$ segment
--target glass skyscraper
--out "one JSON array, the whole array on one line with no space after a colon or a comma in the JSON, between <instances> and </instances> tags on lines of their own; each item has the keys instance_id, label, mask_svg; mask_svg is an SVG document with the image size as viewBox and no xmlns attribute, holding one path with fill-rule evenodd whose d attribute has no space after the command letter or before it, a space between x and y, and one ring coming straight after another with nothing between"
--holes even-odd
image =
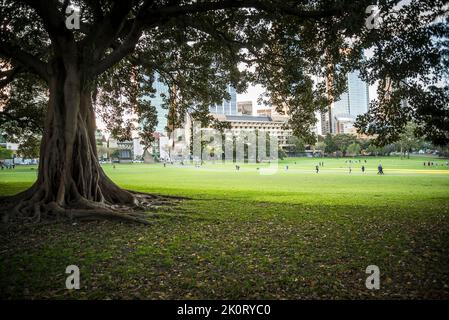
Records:
<instances>
[{"instance_id":1,"label":"glass skyscraper","mask_svg":"<svg viewBox=\"0 0 449 320\"><path fill-rule=\"evenodd\" d=\"M347 91L340 96L339 100L335 102L332 109L332 113L334 117L343 116L347 116L349 115L355 118L359 115L366 113L368 111L369 101L369 87L366 82L362 81L359 76L359 71L355 71L348 74L347 79Z\"/></svg>"},{"instance_id":2,"label":"glass skyscraper","mask_svg":"<svg viewBox=\"0 0 449 320\"><path fill-rule=\"evenodd\" d=\"M329 107L328 111L321 113L320 120L321 126L320 130L322 135L329 133L347 133L341 130L343 124L354 123L357 117L358 116L367 112L369 107L369 88L368 84L360 79L360 74L357 70L347 75L347 90L333 103Z\"/></svg>"},{"instance_id":3,"label":"glass skyscraper","mask_svg":"<svg viewBox=\"0 0 449 320\"><path fill-rule=\"evenodd\" d=\"M159 75L155 73L155 77L153 83L153 87L156 91L153 98L148 96L145 98L153 104L151 105L155 106L157 113L157 117L158 123L154 131L160 133L165 133L166 131L168 110L162 107L164 102L161 94L168 96L169 92L169 87L165 84L159 81Z\"/></svg>"},{"instance_id":4,"label":"glass skyscraper","mask_svg":"<svg viewBox=\"0 0 449 320\"><path fill-rule=\"evenodd\" d=\"M238 114L237 107L237 94L235 88L230 85L228 85L227 90L230 96L230 100L223 100L222 104L213 105L208 108L211 113L227 115L236 115Z\"/></svg>"}]
</instances>

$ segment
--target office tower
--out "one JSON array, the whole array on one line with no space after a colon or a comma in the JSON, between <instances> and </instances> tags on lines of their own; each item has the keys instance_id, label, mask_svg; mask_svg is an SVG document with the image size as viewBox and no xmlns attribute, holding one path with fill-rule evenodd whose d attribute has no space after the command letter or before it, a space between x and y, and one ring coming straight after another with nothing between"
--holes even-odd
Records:
<instances>
[{"instance_id":1,"label":"office tower","mask_svg":"<svg viewBox=\"0 0 449 320\"><path fill-rule=\"evenodd\" d=\"M162 107L165 100L161 96L161 94L168 96L169 94L169 88L166 84L162 83L159 79L159 75L155 73L155 77L153 83L153 88L157 91L154 93L154 97L147 96L145 97L156 109L157 113L157 117L158 123L154 131L162 134L166 133L168 109Z\"/></svg>"},{"instance_id":2,"label":"office tower","mask_svg":"<svg viewBox=\"0 0 449 320\"><path fill-rule=\"evenodd\" d=\"M332 116L335 117L345 115L345 116L349 115L355 118L359 115L366 113L368 111L369 101L369 87L366 82L362 81L359 76L359 71L355 71L347 74L347 89L334 103L332 107Z\"/></svg>"},{"instance_id":3,"label":"office tower","mask_svg":"<svg viewBox=\"0 0 449 320\"><path fill-rule=\"evenodd\" d=\"M252 115L253 111L252 101L242 101L237 103L238 114L245 115Z\"/></svg>"},{"instance_id":4,"label":"office tower","mask_svg":"<svg viewBox=\"0 0 449 320\"><path fill-rule=\"evenodd\" d=\"M236 115L238 114L237 109L237 94L235 88L230 85L227 86L227 91L230 96L230 100L225 100L224 98L222 104L213 105L208 108L211 113L227 115Z\"/></svg>"},{"instance_id":5,"label":"office tower","mask_svg":"<svg viewBox=\"0 0 449 320\"><path fill-rule=\"evenodd\" d=\"M321 130L323 135L329 133L344 133L341 128L343 127L340 123L354 122L358 116L367 112L369 105L369 88L368 84L360 79L360 75L358 71L354 71L347 75L347 90L341 94L339 98L332 103L328 111L321 114ZM350 127L346 125L345 127Z\"/></svg>"}]
</instances>

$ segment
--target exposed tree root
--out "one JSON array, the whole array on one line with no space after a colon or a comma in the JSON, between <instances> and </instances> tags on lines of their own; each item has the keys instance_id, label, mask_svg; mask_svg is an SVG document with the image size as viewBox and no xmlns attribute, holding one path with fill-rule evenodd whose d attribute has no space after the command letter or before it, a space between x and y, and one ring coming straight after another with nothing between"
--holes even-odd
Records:
<instances>
[{"instance_id":1,"label":"exposed tree root","mask_svg":"<svg viewBox=\"0 0 449 320\"><path fill-rule=\"evenodd\" d=\"M43 224L60 221L72 221L77 220L81 221L102 220L106 219L147 225L150 224L148 211L153 212L161 207L165 207L169 208L185 198L141 193L132 191L120 190L131 196L125 201L117 201L113 202L108 200L96 201L90 200L83 197L78 197L74 200L58 203L54 200L50 201L45 201L44 193L34 186L29 189L15 196L0 198L0 211L1 221L4 225L17 223L22 224Z\"/></svg>"}]
</instances>

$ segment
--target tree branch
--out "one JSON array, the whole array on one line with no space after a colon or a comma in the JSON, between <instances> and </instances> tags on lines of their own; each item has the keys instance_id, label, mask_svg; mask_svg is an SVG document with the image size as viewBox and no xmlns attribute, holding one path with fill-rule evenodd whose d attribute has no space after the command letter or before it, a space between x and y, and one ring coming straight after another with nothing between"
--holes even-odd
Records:
<instances>
[{"instance_id":1,"label":"tree branch","mask_svg":"<svg viewBox=\"0 0 449 320\"><path fill-rule=\"evenodd\" d=\"M264 11L278 12L299 17L318 19L340 14L344 11L341 9L313 10L301 10L295 7L287 5L282 1L274 1L270 2L261 0L221 0L223 1L211 2L196 2L196 3L179 6L167 6L148 10L147 13L150 16L158 16L163 15L172 16L177 16L186 14L199 13L217 10L243 8L252 8Z\"/></svg>"},{"instance_id":2,"label":"tree branch","mask_svg":"<svg viewBox=\"0 0 449 320\"><path fill-rule=\"evenodd\" d=\"M5 111L0 111L0 123L5 124L3 123L10 122L16 122L18 127L22 129L23 128L29 127L30 124L32 124L34 128L32 129L36 129L40 134L43 134L43 128L42 123L38 123L33 117L26 117L26 119L23 118L25 117L19 117L11 115L9 112Z\"/></svg>"},{"instance_id":3,"label":"tree branch","mask_svg":"<svg viewBox=\"0 0 449 320\"><path fill-rule=\"evenodd\" d=\"M87 5L92 9L94 21L99 21L103 19L103 14L100 2L99 0L86 0Z\"/></svg>"},{"instance_id":4,"label":"tree branch","mask_svg":"<svg viewBox=\"0 0 449 320\"><path fill-rule=\"evenodd\" d=\"M113 52L108 55L95 66L91 70L91 75L94 76L99 75L120 61L124 57L129 54L133 52L136 45L140 36L141 32L135 29L133 29L123 43L120 44Z\"/></svg>"},{"instance_id":5,"label":"tree branch","mask_svg":"<svg viewBox=\"0 0 449 320\"><path fill-rule=\"evenodd\" d=\"M278 11L282 13L310 19L318 19L343 13L341 9L334 9L310 11L301 10L292 6L285 5L280 1L274 1L270 3L266 1L256 0L223 0L215 2L200 2L184 5L170 5L157 8L150 7L148 1L139 11L137 15L133 20L133 24L129 33L123 43L101 61L93 68L92 75L99 75L118 62L127 55L133 52L142 32L143 28L147 28L151 26L158 25L173 18L190 14L226 9L245 8L253 8L265 11Z\"/></svg>"},{"instance_id":6,"label":"tree branch","mask_svg":"<svg viewBox=\"0 0 449 320\"><path fill-rule=\"evenodd\" d=\"M4 56L12 60L30 70L38 75L43 79L48 82L49 78L49 74L47 70L47 63L43 62L37 57L26 52L22 50L18 47L7 43L0 42L0 55Z\"/></svg>"},{"instance_id":7,"label":"tree branch","mask_svg":"<svg viewBox=\"0 0 449 320\"><path fill-rule=\"evenodd\" d=\"M93 60L97 61L99 58L110 45L114 41L116 40L120 32L126 24L126 19L132 8L134 1L116 1L107 15L100 15L98 4L94 5L90 0L91 6L94 6L94 11L97 21L92 28L93 32L87 36L84 42L89 46L94 46L93 55ZM134 24L134 19L132 19L132 24Z\"/></svg>"},{"instance_id":8,"label":"tree branch","mask_svg":"<svg viewBox=\"0 0 449 320\"><path fill-rule=\"evenodd\" d=\"M41 18L46 29L52 41L57 47L61 54L66 52L69 48L74 49L75 40L74 39L73 34L65 25L65 12L61 13L58 8L61 4L56 0L21 0L34 9ZM63 8L66 4L62 4Z\"/></svg>"}]
</instances>

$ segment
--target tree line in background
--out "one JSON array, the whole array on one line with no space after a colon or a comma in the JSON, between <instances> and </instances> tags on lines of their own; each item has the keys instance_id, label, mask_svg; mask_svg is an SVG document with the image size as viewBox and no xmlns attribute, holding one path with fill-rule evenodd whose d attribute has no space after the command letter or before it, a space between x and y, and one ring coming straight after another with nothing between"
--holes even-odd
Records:
<instances>
[{"instance_id":1,"label":"tree line in background","mask_svg":"<svg viewBox=\"0 0 449 320\"><path fill-rule=\"evenodd\" d=\"M14 153L10 150L3 147L0 147L0 160L3 159L8 159L12 158L13 154Z\"/></svg>"},{"instance_id":2,"label":"tree line in background","mask_svg":"<svg viewBox=\"0 0 449 320\"><path fill-rule=\"evenodd\" d=\"M416 127L413 123L409 123L406 128L397 141L380 147L373 138L361 138L353 134L328 134L324 136L318 136L315 145L307 145L303 139L293 136L288 139L287 153L282 153L283 157L290 155L297 156L302 155L307 151L312 151L314 155L318 154L332 156L356 156L360 155L387 156L393 153L398 153L403 157L409 157L410 153L415 152L420 152L437 154L440 156L449 157L449 150L448 146L443 147L434 145L430 142L420 137L415 134Z\"/></svg>"},{"instance_id":3,"label":"tree line in background","mask_svg":"<svg viewBox=\"0 0 449 320\"><path fill-rule=\"evenodd\" d=\"M383 156L389 155L392 153L399 153L405 157L409 157L410 153L422 151L426 153L433 153L437 152L438 156L449 157L449 146L442 147L433 145L432 143L415 135L416 126L412 123L409 123L398 141L382 146L376 145L375 140L371 138L361 138L353 134L328 134L325 136L318 136L314 145L309 145L301 138L294 136L289 137L288 142L288 147L284 149L279 149L279 157L282 159L289 156L299 156L304 155L307 150L317 154L333 156L356 156L360 155ZM30 136L30 138L20 143L16 155L26 159L38 158L40 139ZM111 148L104 146L97 140L97 149L100 157L107 155L106 159L117 158L119 151L117 148ZM0 159L11 159L15 152L0 146Z\"/></svg>"}]
</instances>

